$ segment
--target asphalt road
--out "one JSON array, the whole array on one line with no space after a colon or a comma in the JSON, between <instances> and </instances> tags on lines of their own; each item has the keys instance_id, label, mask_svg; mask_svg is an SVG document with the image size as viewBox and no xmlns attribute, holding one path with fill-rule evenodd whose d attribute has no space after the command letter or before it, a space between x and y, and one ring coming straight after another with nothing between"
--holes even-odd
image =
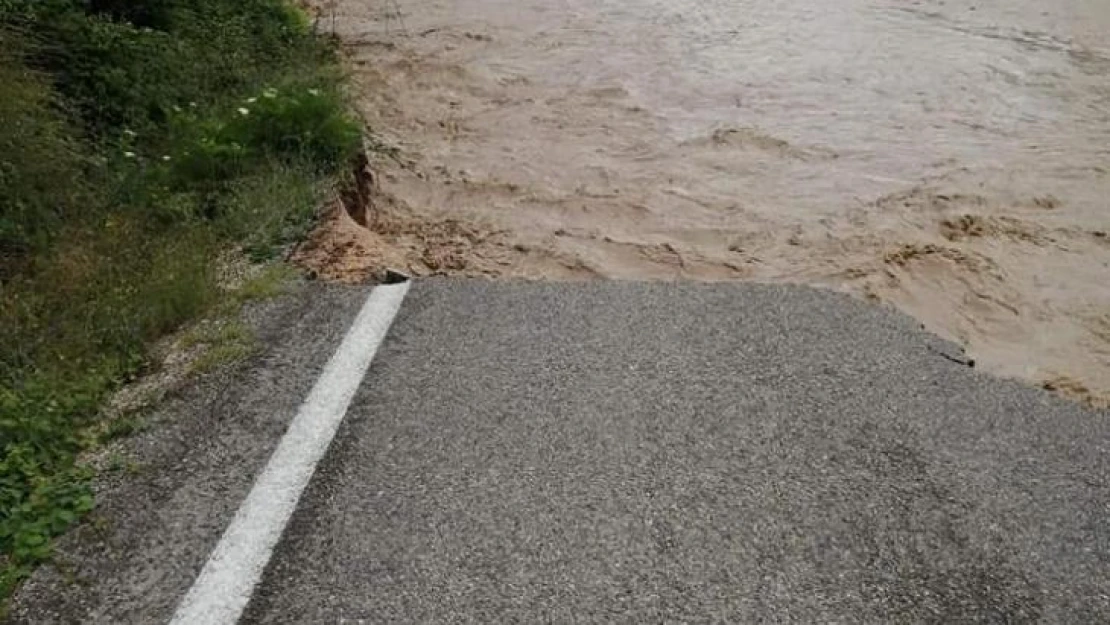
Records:
<instances>
[{"instance_id":1,"label":"asphalt road","mask_svg":"<svg viewBox=\"0 0 1110 625\"><path fill-rule=\"evenodd\" d=\"M244 623L513 622L1025 622L1110 623L1110 413L1089 411L1018 382L995 379L960 363L960 351L899 314L831 292L785 286L602 283L561 284L424 281L414 284L289 525L243 618ZM282 430L355 312L365 292L313 286L270 311L280 322L264 337L269 348L241 374L203 384L183 397L168 422L191 424L166 443L156 427L139 439L160 452L161 468L106 497L106 510L117 509L109 558L93 543L79 548L78 585L66 584L58 572L38 573L15 603L14 620L33 622L163 622L189 587Z\"/></svg>"},{"instance_id":2,"label":"asphalt road","mask_svg":"<svg viewBox=\"0 0 1110 625\"><path fill-rule=\"evenodd\" d=\"M280 545L246 616L245 622L750 622L759 620L807 622L1110 622L1110 420L1016 383L993 379L950 360L959 350L927 334L905 317L839 295L800 288L769 286L641 284L543 285L429 282L415 285Z\"/></svg>"}]
</instances>

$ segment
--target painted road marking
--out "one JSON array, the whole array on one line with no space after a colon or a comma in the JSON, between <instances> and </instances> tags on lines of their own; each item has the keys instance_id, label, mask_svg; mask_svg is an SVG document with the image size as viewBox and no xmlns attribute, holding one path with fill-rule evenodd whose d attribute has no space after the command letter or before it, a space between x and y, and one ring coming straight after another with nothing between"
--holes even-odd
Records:
<instances>
[{"instance_id":1,"label":"painted road marking","mask_svg":"<svg viewBox=\"0 0 1110 625\"><path fill-rule=\"evenodd\" d=\"M176 610L171 625L231 625L237 622L248 602L281 535L318 463L325 453L354 396L408 289L409 282L375 287L338 348L329 361L271 457L188 593Z\"/></svg>"}]
</instances>

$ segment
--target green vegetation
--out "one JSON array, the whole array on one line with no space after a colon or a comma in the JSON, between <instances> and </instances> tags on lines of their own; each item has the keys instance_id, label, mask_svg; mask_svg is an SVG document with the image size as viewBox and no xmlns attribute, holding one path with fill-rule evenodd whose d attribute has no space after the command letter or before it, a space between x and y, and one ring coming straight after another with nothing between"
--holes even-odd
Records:
<instances>
[{"instance_id":1,"label":"green vegetation","mask_svg":"<svg viewBox=\"0 0 1110 625\"><path fill-rule=\"evenodd\" d=\"M105 442L123 437L130 436L143 430L146 424L142 416L137 414L127 414L111 421L106 424L104 430L100 436L100 441Z\"/></svg>"},{"instance_id":2,"label":"green vegetation","mask_svg":"<svg viewBox=\"0 0 1110 625\"><path fill-rule=\"evenodd\" d=\"M287 265L275 264L266 266L256 275L245 281L231 292L223 304L224 312L236 313L242 305L253 301L269 299L279 295L285 292L293 279L297 278L297 272Z\"/></svg>"},{"instance_id":3,"label":"green vegetation","mask_svg":"<svg viewBox=\"0 0 1110 625\"><path fill-rule=\"evenodd\" d=\"M0 578L0 597L5 597L32 566L50 556L50 540L93 507L88 471L76 462L77 454L97 442L93 426L105 395L141 371L149 342L210 310L229 305L216 280L216 257L237 246L256 261L269 258L308 229L320 192L335 182L360 146L360 128L347 113L340 89L341 76L331 42L315 37L305 15L284 0L0 0L0 235ZM216 360L240 357L251 345L246 337L217 337ZM267 275L236 302L276 292L279 277ZM143 427L141 420L125 419L109 428L111 437Z\"/></svg>"},{"instance_id":4,"label":"green vegetation","mask_svg":"<svg viewBox=\"0 0 1110 625\"><path fill-rule=\"evenodd\" d=\"M244 359L253 353L257 347L254 335L248 327L237 320L218 320L192 329L179 342L183 347L204 346L204 351L191 365L193 372L206 373L224 364Z\"/></svg>"}]
</instances>

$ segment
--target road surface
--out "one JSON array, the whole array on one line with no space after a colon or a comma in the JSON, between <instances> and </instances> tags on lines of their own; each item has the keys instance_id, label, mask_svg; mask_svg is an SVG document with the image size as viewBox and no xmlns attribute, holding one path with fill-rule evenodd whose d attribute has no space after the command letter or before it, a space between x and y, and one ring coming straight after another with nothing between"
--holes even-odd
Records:
<instances>
[{"instance_id":1,"label":"road surface","mask_svg":"<svg viewBox=\"0 0 1110 625\"><path fill-rule=\"evenodd\" d=\"M246 606L243 623L470 622L1109 622L1110 599L1110 419L1020 383L987 376L961 362L961 352L898 313L835 293L791 286L621 283L553 284L431 280L413 284ZM133 485L109 487L101 512L113 519L100 542L71 540L73 585L49 567L36 575L13 605L13 621L152 623L170 619L367 295L365 290L311 285L264 313L274 319L265 351L240 374L199 384L170 409L181 429L168 444L158 431L141 435L138 444L162 461Z\"/></svg>"}]
</instances>

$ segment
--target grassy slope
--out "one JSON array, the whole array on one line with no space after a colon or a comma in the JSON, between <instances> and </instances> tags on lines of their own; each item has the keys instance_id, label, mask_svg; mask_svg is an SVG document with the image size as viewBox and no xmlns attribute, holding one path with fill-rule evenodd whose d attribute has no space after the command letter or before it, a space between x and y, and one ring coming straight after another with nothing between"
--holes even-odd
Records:
<instances>
[{"instance_id":1,"label":"grassy slope","mask_svg":"<svg viewBox=\"0 0 1110 625\"><path fill-rule=\"evenodd\" d=\"M322 189L335 183L360 144L360 129L345 112L335 54L328 43L312 35L306 16L282 0L0 0L0 253L0 574L0 597L6 596L33 565L50 556L50 540L90 509L89 472L74 461L78 453L97 443L93 426L105 395L141 370L149 342L206 312L225 297L216 282L214 259L234 246L261 260L304 233Z\"/></svg>"}]
</instances>

